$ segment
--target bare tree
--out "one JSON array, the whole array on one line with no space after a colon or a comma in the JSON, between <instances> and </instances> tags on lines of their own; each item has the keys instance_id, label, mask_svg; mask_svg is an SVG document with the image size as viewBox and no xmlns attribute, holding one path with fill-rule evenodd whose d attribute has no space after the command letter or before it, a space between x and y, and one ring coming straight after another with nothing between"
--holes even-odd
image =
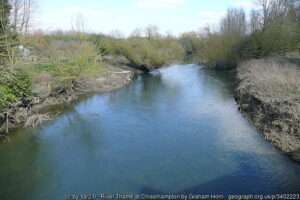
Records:
<instances>
[{"instance_id":1,"label":"bare tree","mask_svg":"<svg viewBox=\"0 0 300 200\"><path fill-rule=\"evenodd\" d=\"M119 30L115 29L117 30L112 30L109 35L114 38L116 39L120 39L125 38L124 34Z\"/></svg>"},{"instance_id":2,"label":"bare tree","mask_svg":"<svg viewBox=\"0 0 300 200\"><path fill-rule=\"evenodd\" d=\"M299 0L257 0L257 4L259 5L261 14L261 19L263 23L263 27L265 27L274 22L278 23L281 22L289 16L291 12L295 7L295 2Z\"/></svg>"},{"instance_id":3,"label":"bare tree","mask_svg":"<svg viewBox=\"0 0 300 200\"><path fill-rule=\"evenodd\" d=\"M259 11L255 10L252 10L250 14L250 31L251 33L261 30L263 26L263 24L261 20L261 17Z\"/></svg>"},{"instance_id":4,"label":"bare tree","mask_svg":"<svg viewBox=\"0 0 300 200\"><path fill-rule=\"evenodd\" d=\"M26 34L29 30L32 11L33 0L0 0L0 4L1 14L0 19L1 23L0 44L1 63L5 62L9 62L11 64L15 64L17 56L18 46L22 38L17 36L20 34Z\"/></svg>"},{"instance_id":5,"label":"bare tree","mask_svg":"<svg viewBox=\"0 0 300 200\"><path fill-rule=\"evenodd\" d=\"M158 27L153 25L148 25L150 26L146 27L145 32L145 34L148 39L149 40L151 40L152 39L160 36Z\"/></svg>"},{"instance_id":6,"label":"bare tree","mask_svg":"<svg viewBox=\"0 0 300 200\"><path fill-rule=\"evenodd\" d=\"M300 0L294 0L294 4L296 17L299 23L300 19Z\"/></svg>"},{"instance_id":7,"label":"bare tree","mask_svg":"<svg viewBox=\"0 0 300 200\"><path fill-rule=\"evenodd\" d=\"M199 28L198 34L200 37L204 37L205 38L209 37L212 33L213 32L211 27L208 25L204 26L206 27Z\"/></svg>"},{"instance_id":8,"label":"bare tree","mask_svg":"<svg viewBox=\"0 0 300 200\"><path fill-rule=\"evenodd\" d=\"M168 30L167 32L166 30L165 37L169 39L174 39L175 37L171 30Z\"/></svg>"},{"instance_id":9,"label":"bare tree","mask_svg":"<svg viewBox=\"0 0 300 200\"><path fill-rule=\"evenodd\" d=\"M11 9L11 21L12 27L15 32L23 33L25 34L29 32L30 24L32 17L33 8L34 2L33 0L8 0L10 1Z\"/></svg>"},{"instance_id":10,"label":"bare tree","mask_svg":"<svg viewBox=\"0 0 300 200\"><path fill-rule=\"evenodd\" d=\"M80 14L75 15L73 18L71 24L72 22L71 26L72 24L72 31L78 33L84 33L86 30L86 21L83 15L79 13Z\"/></svg>"},{"instance_id":11,"label":"bare tree","mask_svg":"<svg viewBox=\"0 0 300 200\"><path fill-rule=\"evenodd\" d=\"M295 16L298 22L300 23L300 0L293 0L293 4L295 13Z\"/></svg>"},{"instance_id":12,"label":"bare tree","mask_svg":"<svg viewBox=\"0 0 300 200\"><path fill-rule=\"evenodd\" d=\"M8 0L0 0L0 64L4 64L8 62L13 65L15 58L15 51L14 47L16 46L16 41L13 39L12 34L10 28L10 23L9 16L10 18L11 5L10 5Z\"/></svg>"},{"instance_id":13,"label":"bare tree","mask_svg":"<svg viewBox=\"0 0 300 200\"><path fill-rule=\"evenodd\" d=\"M135 28L137 29L134 29L130 35L130 37L134 38L138 38L142 37L142 30L139 28Z\"/></svg>"},{"instance_id":14,"label":"bare tree","mask_svg":"<svg viewBox=\"0 0 300 200\"><path fill-rule=\"evenodd\" d=\"M234 35L242 36L246 34L246 27L247 27L245 11L242 9L228 9L227 14L223 19L221 22L221 31L223 34L227 34Z\"/></svg>"}]
</instances>

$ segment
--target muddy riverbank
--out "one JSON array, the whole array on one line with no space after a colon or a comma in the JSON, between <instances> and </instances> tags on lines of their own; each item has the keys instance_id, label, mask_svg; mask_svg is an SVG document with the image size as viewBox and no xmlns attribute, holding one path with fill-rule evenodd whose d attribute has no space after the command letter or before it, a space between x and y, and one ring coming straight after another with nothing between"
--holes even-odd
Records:
<instances>
[{"instance_id":1,"label":"muddy riverbank","mask_svg":"<svg viewBox=\"0 0 300 200\"><path fill-rule=\"evenodd\" d=\"M298 66L284 60L274 59L263 59L261 60L252 60L241 64L237 70L238 84L236 92L236 99L240 106L240 109L245 115L265 137L269 141L282 151L288 154L293 159L300 162L300 78L300 71Z\"/></svg>"},{"instance_id":2,"label":"muddy riverbank","mask_svg":"<svg viewBox=\"0 0 300 200\"><path fill-rule=\"evenodd\" d=\"M20 200L62 199L68 194L89 194L95 192L101 194L212 194L218 193L226 196L230 194L299 194L300 176L300 165L292 161L262 138L252 125L238 111L231 86L232 80L227 72L213 71L197 65L174 65L155 72L141 75L136 78L127 86L117 91L93 95L71 106L53 120L36 128L23 128L10 136L10 142L0 145L0 200Z\"/></svg>"}]
</instances>

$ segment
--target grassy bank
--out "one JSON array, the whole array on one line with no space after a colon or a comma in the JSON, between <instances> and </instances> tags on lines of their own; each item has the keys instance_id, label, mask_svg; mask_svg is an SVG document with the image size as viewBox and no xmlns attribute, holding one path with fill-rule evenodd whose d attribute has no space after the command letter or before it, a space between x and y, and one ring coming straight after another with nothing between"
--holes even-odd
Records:
<instances>
[{"instance_id":1,"label":"grassy bank","mask_svg":"<svg viewBox=\"0 0 300 200\"><path fill-rule=\"evenodd\" d=\"M82 95L94 92L110 91L125 85L132 79L132 74L130 71L123 73L124 69L108 65L102 61L102 56L99 52L95 43L89 39L86 34L81 34L47 35L39 33L40 34L29 35L22 39L20 45L12 48L16 54L13 64L6 61L1 68L0 81L0 132L4 134L13 128L24 125L29 126L35 126L45 120L51 119L46 113L49 107L72 102Z\"/></svg>"},{"instance_id":2,"label":"grassy bank","mask_svg":"<svg viewBox=\"0 0 300 200\"><path fill-rule=\"evenodd\" d=\"M116 38L99 34L100 35L96 35L78 32L45 34L41 32L37 32L32 34L24 36L19 35L20 43L9 50L16 52L12 64L7 60L1 69L0 80L0 131L5 133L9 129L20 124L35 125L42 121L50 118L39 114L44 113L45 107L54 106L75 100L82 94L103 91L108 91L122 86L128 83L131 79L135 70L144 71L149 71L159 67L183 60L184 50L176 38L170 37L165 37L158 35L147 37L138 36L126 38ZM34 114L35 118L31 118Z\"/></svg>"},{"instance_id":3,"label":"grassy bank","mask_svg":"<svg viewBox=\"0 0 300 200\"><path fill-rule=\"evenodd\" d=\"M277 147L283 151L292 155L294 159L299 160L300 156L300 86L300 68L297 66L285 60L272 58L274 59L267 59L253 60L242 63L238 69L238 74L239 84L236 93L237 100L240 105L241 110L254 124L264 135L266 139L272 142Z\"/></svg>"}]
</instances>

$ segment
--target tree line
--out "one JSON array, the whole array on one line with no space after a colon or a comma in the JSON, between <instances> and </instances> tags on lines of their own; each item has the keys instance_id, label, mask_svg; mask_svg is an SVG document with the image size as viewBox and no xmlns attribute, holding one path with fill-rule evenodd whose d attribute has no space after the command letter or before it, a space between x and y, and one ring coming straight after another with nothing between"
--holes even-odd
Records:
<instances>
[{"instance_id":1,"label":"tree line","mask_svg":"<svg viewBox=\"0 0 300 200\"><path fill-rule=\"evenodd\" d=\"M172 34L160 34L158 27L151 25L143 29L135 29L130 36L126 37L116 30L109 35L86 33L84 20L78 16L72 24L72 30L67 32L57 31L53 33L45 33L41 31L30 32L34 0L0 0L0 109L21 98L31 96L30 89L35 80L50 79L55 83L69 84L83 74L87 75L99 73L105 69L105 58L112 57L116 59L125 58L128 65L142 69L151 69L177 62L199 62L214 66L234 67L241 60L271 56L284 55L295 52L299 54L300 44L300 0L256 0L257 7L249 13L240 8L230 8L219 24L219 30L215 31L208 27L200 32L188 32L178 36L172 36Z\"/></svg>"},{"instance_id":2,"label":"tree line","mask_svg":"<svg viewBox=\"0 0 300 200\"><path fill-rule=\"evenodd\" d=\"M220 22L219 31L211 31L209 27L205 29L205 33L198 33L194 32L190 33L186 33L181 36L181 40L187 49L187 53L194 56L201 62L208 63L215 66L219 63L223 65L236 65L240 60L278 55L285 55L290 52L299 52L300 46L300 0L257 0L256 2L257 8L252 10L249 15L250 15L248 21L246 13L242 8L231 8L227 10L227 14Z\"/></svg>"}]
</instances>

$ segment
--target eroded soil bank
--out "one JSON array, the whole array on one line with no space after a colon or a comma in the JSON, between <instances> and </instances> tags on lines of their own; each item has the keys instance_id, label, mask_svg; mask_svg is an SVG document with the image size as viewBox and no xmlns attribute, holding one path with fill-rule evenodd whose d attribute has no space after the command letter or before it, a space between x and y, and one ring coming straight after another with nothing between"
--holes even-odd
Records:
<instances>
[{"instance_id":1,"label":"eroded soil bank","mask_svg":"<svg viewBox=\"0 0 300 200\"><path fill-rule=\"evenodd\" d=\"M253 60L242 63L237 70L238 84L236 91L236 100L240 105L240 109L264 135L266 139L270 141L278 148L289 155L293 159L300 162L300 77L300 71L298 66L285 60L273 59L262 59L260 60Z\"/></svg>"},{"instance_id":2,"label":"eroded soil bank","mask_svg":"<svg viewBox=\"0 0 300 200\"><path fill-rule=\"evenodd\" d=\"M6 113L0 113L0 135L2 139L7 139L6 137L10 132L11 130L22 127L35 127L45 121L50 120L61 110L56 108L60 106L72 103L84 96L95 93L112 91L120 88L130 83L133 79L136 72L125 66L123 67L119 67L108 65L106 72L93 76L83 76L75 80L70 84L66 85L59 85L54 88L49 87L50 83L41 81L40 83L33 84L32 89L34 96L30 99L23 99L20 101L11 105Z\"/></svg>"}]
</instances>

